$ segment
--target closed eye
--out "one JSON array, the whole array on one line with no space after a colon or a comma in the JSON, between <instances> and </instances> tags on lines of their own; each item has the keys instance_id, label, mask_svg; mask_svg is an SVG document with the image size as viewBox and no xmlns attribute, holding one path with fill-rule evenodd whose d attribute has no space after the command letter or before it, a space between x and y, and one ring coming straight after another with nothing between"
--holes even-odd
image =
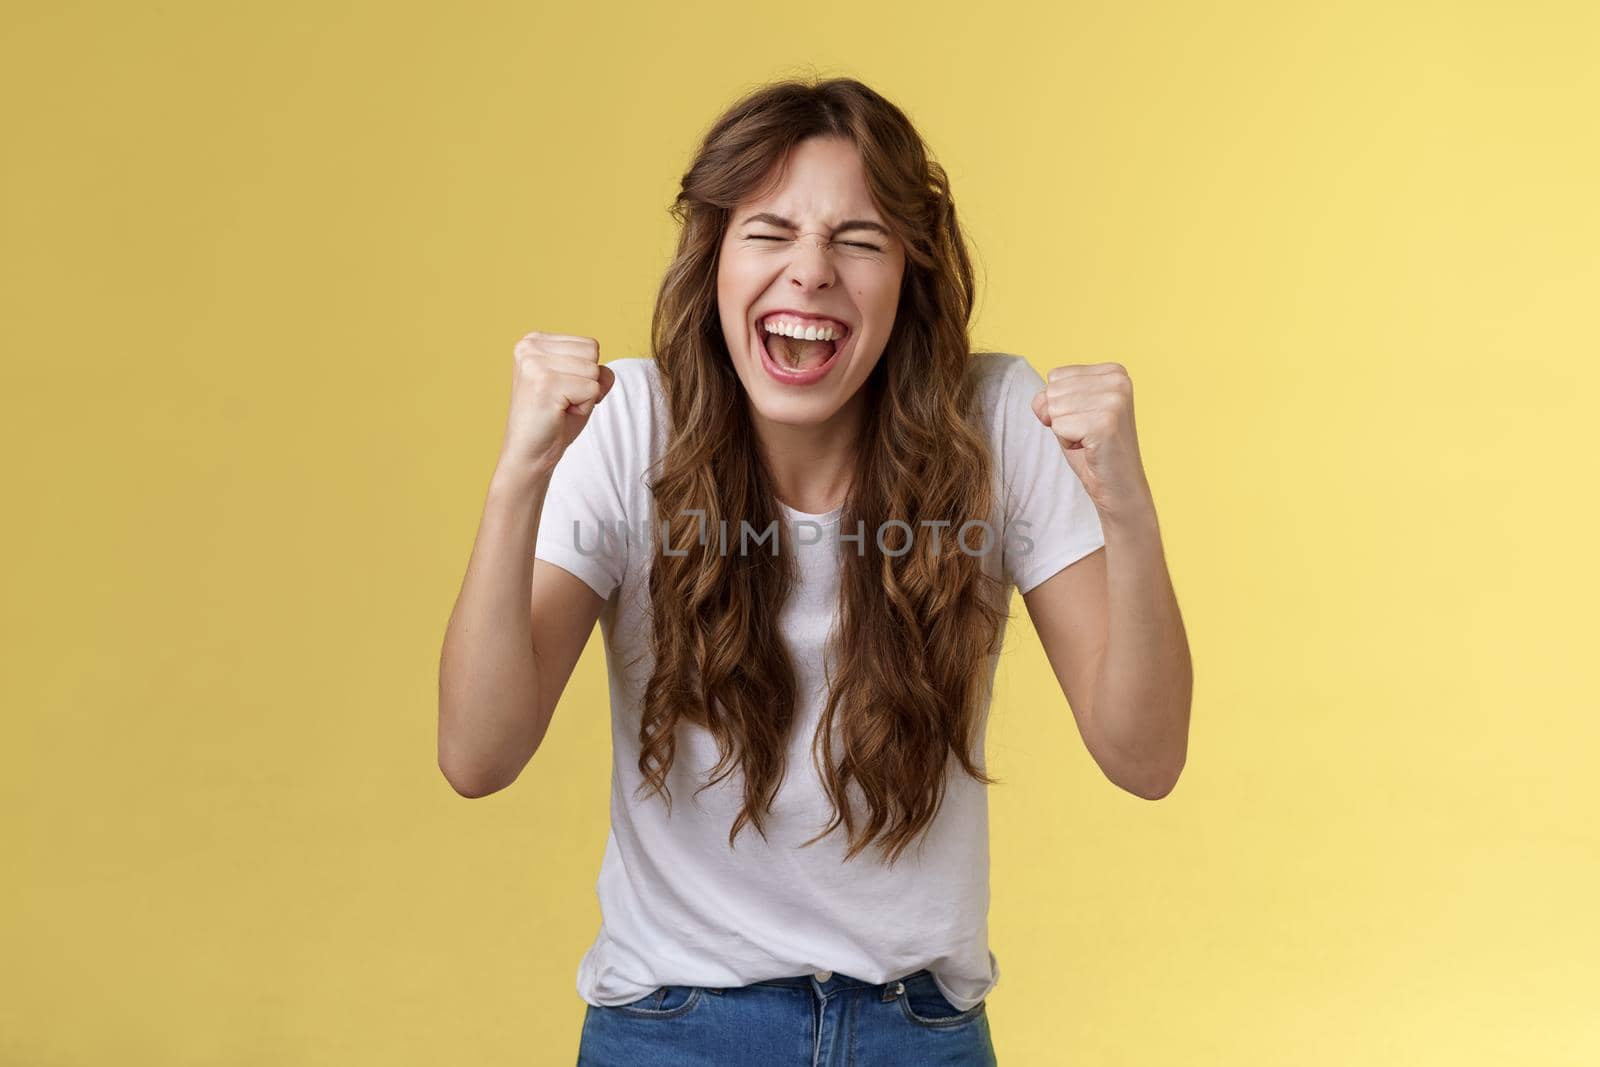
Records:
<instances>
[{"instance_id":1,"label":"closed eye","mask_svg":"<svg viewBox=\"0 0 1600 1067\"><path fill-rule=\"evenodd\" d=\"M840 243L860 248L876 251L883 251L880 247L869 243L859 242L851 242L845 241ZM768 235L749 235L750 239L759 240L778 241L786 239L780 237Z\"/></svg>"}]
</instances>

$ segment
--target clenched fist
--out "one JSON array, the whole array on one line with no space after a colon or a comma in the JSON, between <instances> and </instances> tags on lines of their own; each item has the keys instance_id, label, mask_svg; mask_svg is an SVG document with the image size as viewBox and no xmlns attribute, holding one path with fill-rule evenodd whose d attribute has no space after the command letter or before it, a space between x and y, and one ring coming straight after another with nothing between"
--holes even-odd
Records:
<instances>
[{"instance_id":1,"label":"clenched fist","mask_svg":"<svg viewBox=\"0 0 1600 1067\"><path fill-rule=\"evenodd\" d=\"M610 391L615 379L614 371L599 362L599 344L593 337L535 332L524 336L514 347L514 371L507 428L500 463L529 473L548 474L588 422L592 409Z\"/></svg>"},{"instance_id":2,"label":"clenched fist","mask_svg":"<svg viewBox=\"0 0 1600 1067\"><path fill-rule=\"evenodd\" d=\"M1046 389L1036 394L1031 404L1036 417L1054 432L1066 458L1102 517L1140 516L1154 509L1152 497L1142 464L1135 428L1132 383L1127 370L1116 362L1059 366L1047 372Z\"/></svg>"}]
</instances>

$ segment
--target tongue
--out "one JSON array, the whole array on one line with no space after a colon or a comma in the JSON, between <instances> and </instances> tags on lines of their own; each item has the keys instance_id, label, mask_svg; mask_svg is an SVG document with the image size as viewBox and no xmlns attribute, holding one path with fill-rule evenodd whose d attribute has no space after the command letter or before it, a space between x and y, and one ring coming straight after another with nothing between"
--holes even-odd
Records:
<instances>
[{"instance_id":1,"label":"tongue","mask_svg":"<svg viewBox=\"0 0 1600 1067\"><path fill-rule=\"evenodd\" d=\"M780 335L772 335L778 342L778 350L773 354L782 356L784 363L793 369L800 370L812 369L821 366L831 357L835 349L835 342L826 340L802 340Z\"/></svg>"}]
</instances>

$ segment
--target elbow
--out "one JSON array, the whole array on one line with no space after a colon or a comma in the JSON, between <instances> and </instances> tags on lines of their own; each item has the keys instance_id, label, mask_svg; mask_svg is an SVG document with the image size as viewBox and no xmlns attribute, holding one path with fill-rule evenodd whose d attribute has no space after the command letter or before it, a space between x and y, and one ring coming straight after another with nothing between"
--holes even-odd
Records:
<instances>
[{"instance_id":1,"label":"elbow","mask_svg":"<svg viewBox=\"0 0 1600 1067\"><path fill-rule=\"evenodd\" d=\"M471 764L451 757L447 752L441 749L438 761L439 771L457 794L467 798L481 798L500 791L510 785L515 779L515 773L509 778L489 767Z\"/></svg>"},{"instance_id":2,"label":"elbow","mask_svg":"<svg viewBox=\"0 0 1600 1067\"><path fill-rule=\"evenodd\" d=\"M1181 761L1175 768L1159 773L1148 771L1136 776L1126 776L1115 782L1124 790L1142 799L1153 801L1162 799L1170 794L1181 776L1183 765Z\"/></svg>"},{"instance_id":3,"label":"elbow","mask_svg":"<svg viewBox=\"0 0 1600 1067\"><path fill-rule=\"evenodd\" d=\"M517 779L531 755L518 759L515 754L521 746L505 740L489 744L467 731L459 721L459 714L441 701L441 707L436 750L438 770L457 794L467 798L481 798L505 789Z\"/></svg>"},{"instance_id":4,"label":"elbow","mask_svg":"<svg viewBox=\"0 0 1600 1067\"><path fill-rule=\"evenodd\" d=\"M1112 768L1101 765L1108 779L1121 789L1142 799L1154 801L1162 799L1172 792L1181 776L1186 760L1186 754L1181 754L1174 763L1158 762L1130 763Z\"/></svg>"},{"instance_id":5,"label":"elbow","mask_svg":"<svg viewBox=\"0 0 1600 1067\"><path fill-rule=\"evenodd\" d=\"M1177 785L1186 764L1188 747L1186 718L1183 730L1175 735L1170 733L1158 740L1133 747L1120 747L1104 739L1091 750L1107 779L1123 790L1142 799L1159 800L1169 795Z\"/></svg>"},{"instance_id":6,"label":"elbow","mask_svg":"<svg viewBox=\"0 0 1600 1067\"><path fill-rule=\"evenodd\" d=\"M445 781L450 783L450 787L463 797L471 798L486 797L492 793L498 793L502 787L484 779L459 772L453 773L441 762L437 769L445 776Z\"/></svg>"},{"instance_id":7,"label":"elbow","mask_svg":"<svg viewBox=\"0 0 1600 1067\"><path fill-rule=\"evenodd\" d=\"M503 786L488 782L455 776L445 773L446 779L457 794L466 798L479 798L487 796L499 791Z\"/></svg>"},{"instance_id":8,"label":"elbow","mask_svg":"<svg viewBox=\"0 0 1600 1067\"><path fill-rule=\"evenodd\" d=\"M459 772L452 773L441 764L441 772L457 794L466 798L480 798L498 792L509 784L495 781L483 776L476 776Z\"/></svg>"},{"instance_id":9,"label":"elbow","mask_svg":"<svg viewBox=\"0 0 1600 1067\"><path fill-rule=\"evenodd\" d=\"M1165 781L1152 784L1146 783L1139 786L1124 786L1127 791L1145 800L1154 801L1162 799L1169 795L1176 784L1178 778L1174 777Z\"/></svg>"}]
</instances>

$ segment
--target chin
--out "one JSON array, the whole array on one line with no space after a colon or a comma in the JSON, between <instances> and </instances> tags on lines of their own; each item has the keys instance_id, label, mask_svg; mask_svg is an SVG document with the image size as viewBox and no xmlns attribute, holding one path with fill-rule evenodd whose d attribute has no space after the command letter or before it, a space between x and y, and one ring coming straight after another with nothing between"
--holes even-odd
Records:
<instances>
[{"instance_id":1,"label":"chin","mask_svg":"<svg viewBox=\"0 0 1600 1067\"><path fill-rule=\"evenodd\" d=\"M823 425L837 413L841 405L829 398L813 397L794 399L765 395L751 395L751 406L767 421L778 424L799 427Z\"/></svg>"}]
</instances>

